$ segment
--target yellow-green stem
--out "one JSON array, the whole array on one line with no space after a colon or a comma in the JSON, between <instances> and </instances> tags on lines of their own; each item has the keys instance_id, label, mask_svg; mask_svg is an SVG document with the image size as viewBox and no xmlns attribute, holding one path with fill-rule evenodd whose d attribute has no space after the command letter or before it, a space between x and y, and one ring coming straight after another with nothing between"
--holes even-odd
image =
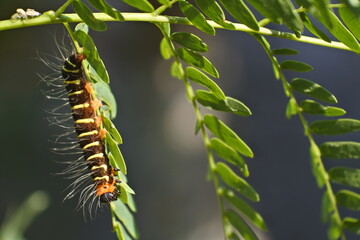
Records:
<instances>
[{"instance_id":1,"label":"yellow-green stem","mask_svg":"<svg viewBox=\"0 0 360 240\"><path fill-rule=\"evenodd\" d=\"M254 30L242 24L237 23L233 23L236 31L244 32L266 36L278 37L300 42L316 45L350 51L354 51L340 42L333 41L329 43L317 38L305 36L298 38L293 33L277 31L262 27L257 31ZM20 20L6 20L0 21L0 31L41 25L61 23L68 22L68 23L75 22L83 22L77 14L62 14L57 18L54 11L49 11L38 17L32 19ZM122 13L125 21L147 22L158 23L166 23L188 25L193 25L186 19L188 18L173 16L155 15L152 13ZM94 13L94 16L98 19L104 21L119 21L103 13ZM208 20L208 23L215 28L224 29L224 27L219 25L212 21Z\"/></svg>"}]
</instances>

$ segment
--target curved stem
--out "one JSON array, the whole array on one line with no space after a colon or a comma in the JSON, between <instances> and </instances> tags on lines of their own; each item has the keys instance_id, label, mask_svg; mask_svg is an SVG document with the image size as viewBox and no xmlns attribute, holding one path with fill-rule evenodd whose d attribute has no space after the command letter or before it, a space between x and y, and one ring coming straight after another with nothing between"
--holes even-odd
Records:
<instances>
[{"instance_id":1,"label":"curved stem","mask_svg":"<svg viewBox=\"0 0 360 240\"><path fill-rule=\"evenodd\" d=\"M55 15L57 17L59 17L66 9L74 0L68 0L67 2L60 7L58 8L60 9L56 10Z\"/></svg>"},{"instance_id":2,"label":"curved stem","mask_svg":"<svg viewBox=\"0 0 360 240\"><path fill-rule=\"evenodd\" d=\"M0 21L0 31L19 28L42 25L69 22L67 23L76 22L83 22L77 14L63 14L57 17L55 11L49 11L38 17L31 19L19 20L21 19L13 20L6 20ZM236 23L231 23L235 26L235 30L238 31L267 36L278 37L300 42L316 45L350 51L354 51L342 43L334 41L329 43L317 38L305 36L298 38L293 33L283 32L262 27L257 31L254 30L242 24ZM149 22L156 23L166 23L188 25L193 25L184 17L157 15L151 13L122 13L125 21ZM119 21L103 13L94 13L94 16L98 19L104 21ZM220 29L224 29L224 27L219 25L212 21L208 20L207 22L214 27Z\"/></svg>"}]
</instances>

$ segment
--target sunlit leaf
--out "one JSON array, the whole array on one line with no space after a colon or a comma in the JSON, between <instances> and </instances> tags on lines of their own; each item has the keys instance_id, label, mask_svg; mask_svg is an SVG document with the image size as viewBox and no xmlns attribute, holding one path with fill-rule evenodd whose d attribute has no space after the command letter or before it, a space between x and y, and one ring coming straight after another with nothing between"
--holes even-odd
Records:
<instances>
[{"instance_id":1,"label":"sunlit leaf","mask_svg":"<svg viewBox=\"0 0 360 240\"><path fill-rule=\"evenodd\" d=\"M304 12L299 13L299 14L304 24L309 31L319 38L325 41L330 43L331 41L331 39L322 31L315 25L313 23L305 12Z\"/></svg>"},{"instance_id":2,"label":"sunlit leaf","mask_svg":"<svg viewBox=\"0 0 360 240\"><path fill-rule=\"evenodd\" d=\"M360 143L356 142L324 142L320 147L321 152L322 156L329 158L336 159L360 159Z\"/></svg>"},{"instance_id":3,"label":"sunlit leaf","mask_svg":"<svg viewBox=\"0 0 360 240\"><path fill-rule=\"evenodd\" d=\"M225 164L219 161L216 165L216 171L224 182L230 187L249 199L255 202L261 201L260 200L258 193L254 190L252 186L248 184L245 180L241 178L229 167Z\"/></svg>"},{"instance_id":4,"label":"sunlit leaf","mask_svg":"<svg viewBox=\"0 0 360 240\"><path fill-rule=\"evenodd\" d=\"M286 108L286 114L285 112L287 119L290 119L292 116L297 114L297 111L298 107L296 103L296 100L294 98L290 98Z\"/></svg>"},{"instance_id":5,"label":"sunlit leaf","mask_svg":"<svg viewBox=\"0 0 360 240\"><path fill-rule=\"evenodd\" d=\"M110 134L113 138L118 144L122 144L122 138L120 134L113 123L112 122L112 121L105 116L102 116L103 123L105 128Z\"/></svg>"},{"instance_id":6,"label":"sunlit leaf","mask_svg":"<svg viewBox=\"0 0 360 240\"><path fill-rule=\"evenodd\" d=\"M320 120L312 122L310 126L310 130L314 133L322 135L335 135L353 132L358 131L360 130L360 121L355 119L348 119L342 118L344 119L328 120Z\"/></svg>"},{"instance_id":7,"label":"sunlit leaf","mask_svg":"<svg viewBox=\"0 0 360 240\"><path fill-rule=\"evenodd\" d=\"M207 114L204 118L204 122L206 126L214 135L218 137L230 146L245 156L253 158L253 153L250 148L246 145L246 143L239 138L236 133L231 130L228 126L214 116L212 115Z\"/></svg>"},{"instance_id":8,"label":"sunlit leaf","mask_svg":"<svg viewBox=\"0 0 360 240\"><path fill-rule=\"evenodd\" d=\"M181 63L180 63L176 61L174 61L171 66L170 73L171 71L171 76L178 78L179 80L183 80L185 74L183 69Z\"/></svg>"},{"instance_id":9,"label":"sunlit leaf","mask_svg":"<svg viewBox=\"0 0 360 240\"><path fill-rule=\"evenodd\" d=\"M197 36L191 33L183 32L176 32L171 35L171 40L191 50L200 52L204 52L208 51L208 46Z\"/></svg>"},{"instance_id":10,"label":"sunlit leaf","mask_svg":"<svg viewBox=\"0 0 360 240\"><path fill-rule=\"evenodd\" d=\"M347 112L346 111L340 108L329 106L325 106L315 101L311 100L305 100L301 102L300 106L302 111L309 114L319 115L330 116L341 116L345 114Z\"/></svg>"},{"instance_id":11,"label":"sunlit leaf","mask_svg":"<svg viewBox=\"0 0 360 240\"><path fill-rule=\"evenodd\" d=\"M122 21L124 20L124 18L118 10L112 7L104 0L88 0L89 3L97 9L102 12L103 12L117 20Z\"/></svg>"},{"instance_id":12,"label":"sunlit leaf","mask_svg":"<svg viewBox=\"0 0 360 240\"><path fill-rule=\"evenodd\" d=\"M211 19L218 24L229 30L233 30L235 29L234 25L228 22L226 22L225 17L225 15L223 11L219 5L215 0L205 0L207 1L201 0L195 0L196 3L203 12Z\"/></svg>"},{"instance_id":13,"label":"sunlit leaf","mask_svg":"<svg viewBox=\"0 0 360 240\"><path fill-rule=\"evenodd\" d=\"M210 146L219 157L237 166L244 175L245 176L249 176L249 174L247 166L244 160L236 151L221 140L217 138L211 138L210 142L211 144Z\"/></svg>"},{"instance_id":14,"label":"sunlit leaf","mask_svg":"<svg viewBox=\"0 0 360 240\"><path fill-rule=\"evenodd\" d=\"M337 99L336 98L333 94L323 87L309 80L300 78L294 78L291 82L291 88L296 91L322 101L332 103L337 103Z\"/></svg>"},{"instance_id":15,"label":"sunlit leaf","mask_svg":"<svg viewBox=\"0 0 360 240\"><path fill-rule=\"evenodd\" d=\"M177 53L181 59L190 65L201 69L212 76L218 78L219 74L215 67L213 65L208 59L201 55L193 51L182 48L177 49Z\"/></svg>"},{"instance_id":16,"label":"sunlit leaf","mask_svg":"<svg viewBox=\"0 0 360 240\"><path fill-rule=\"evenodd\" d=\"M225 100L225 95L219 86L206 75L200 71L195 68L191 67L187 67L186 70L186 74L188 78L189 78L196 83L197 83L206 87L218 98L221 100Z\"/></svg>"},{"instance_id":17,"label":"sunlit leaf","mask_svg":"<svg viewBox=\"0 0 360 240\"><path fill-rule=\"evenodd\" d=\"M154 10L153 6L151 4L148 0L121 0L131 6L136 8L142 11L147 12L153 12Z\"/></svg>"},{"instance_id":18,"label":"sunlit leaf","mask_svg":"<svg viewBox=\"0 0 360 240\"><path fill-rule=\"evenodd\" d=\"M212 93L204 90L197 90L195 94L196 100L202 105L211 108L211 109L226 112L231 112L238 115L243 116L249 116L251 115L251 111L241 102L233 98L229 97L225 97L225 100L222 100L217 97Z\"/></svg>"},{"instance_id":19,"label":"sunlit leaf","mask_svg":"<svg viewBox=\"0 0 360 240\"><path fill-rule=\"evenodd\" d=\"M215 29L208 23L207 23L206 19L199 10L197 10L194 6L187 2L182 0L180 0L179 3L180 8L183 13L193 25L202 31L210 35L215 35Z\"/></svg>"},{"instance_id":20,"label":"sunlit leaf","mask_svg":"<svg viewBox=\"0 0 360 240\"><path fill-rule=\"evenodd\" d=\"M277 55L295 55L299 53L300 52L294 49L286 48L280 48L278 49L274 49L270 50L272 51L272 54Z\"/></svg>"},{"instance_id":21,"label":"sunlit leaf","mask_svg":"<svg viewBox=\"0 0 360 240\"><path fill-rule=\"evenodd\" d=\"M79 41L83 47L83 51L86 57L86 59L94 70L95 70L97 74L104 82L109 83L109 77L106 69L104 64L99 55L96 47L92 39L88 34L83 31L75 31L74 35L77 41Z\"/></svg>"},{"instance_id":22,"label":"sunlit leaf","mask_svg":"<svg viewBox=\"0 0 360 240\"><path fill-rule=\"evenodd\" d=\"M305 63L298 61L290 60L286 60L279 64L283 70L289 70L299 72L307 72L313 70L313 68L309 65Z\"/></svg>"},{"instance_id":23,"label":"sunlit leaf","mask_svg":"<svg viewBox=\"0 0 360 240\"><path fill-rule=\"evenodd\" d=\"M354 233L359 235L360 233L360 220L358 219L347 217L343 219L343 225L344 229L348 230Z\"/></svg>"},{"instance_id":24,"label":"sunlit leaf","mask_svg":"<svg viewBox=\"0 0 360 240\"><path fill-rule=\"evenodd\" d=\"M255 225L259 228L263 230L267 230L267 227L264 220L261 215L257 212L248 204L244 201L238 197L237 197L233 191L227 189L223 189L222 194L226 199L227 201L244 215L249 220Z\"/></svg>"},{"instance_id":25,"label":"sunlit leaf","mask_svg":"<svg viewBox=\"0 0 360 240\"><path fill-rule=\"evenodd\" d=\"M120 201L115 201L114 204L114 211L116 215L122 223L133 238L137 239L139 236L135 220L132 214L126 206L125 204Z\"/></svg>"},{"instance_id":26,"label":"sunlit leaf","mask_svg":"<svg viewBox=\"0 0 360 240\"><path fill-rule=\"evenodd\" d=\"M174 50L175 51L174 47L169 45L168 41L165 37L161 40L160 45L160 52L163 58L166 59L170 59L173 54Z\"/></svg>"},{"instance_id":27,"label":"sunlit leaf","mask_svg":"<svg viewBox=\"0 0 360 240\"><path fill-rule=\"evenodd\" d=\"M323 223L327 223L329 219L330 214L333 210L333 207L330 200L329 195L327 191L325 191L322 198L321 207L321 218Z\"/></svg>"},{"instance_id":28,"label":"sunlit leaf","mask_svg":"<svg viewBox=\"0 0 360 240\"><path fill-rule=\"evenodd\" d=\"M115 162L116 162L118 167L122 173L126 174L127 172L126 165L124 159L116 142L111 136L109 133L108 134L107 132L105 137L108 151L112 154L113 157Z\"/></svg>"},{"instance_id":29,"label":"sunlit leaf","mask_svg":"<svg viewBox=\"0 0 360 240\"><path fill-rule=\"evenodd\" d=\"M339 13L341 18L345 24L358 40L360 40L360 19L359 15L356 15L350 8L346 8L342 7L344 8L339 8ZM359 8L360 10L360 7Z\"/></svg>"},{"instance_id":30,"label":"sunlit leaf","mask_svg":"<svg viewBox=\"0 0 360 240\"><path fill-rule=\"evenodd\" d=\"M219 1L230 14L238 21L244 24L250 28L253 29L257 31L259 30L259 26L255 17L248 7L246 5L242 0L219 0Z\"/></svg>"},{"instance_id":31,"label":"sunlit leaf","mask_svg":"<svg viewBox=\"0 0 360 240\"><path fill-rule=\"evenodd\" d=\"M245 240L259 240L254 232L240 216L235 212L231 210L227 210L224 214L224 219L230 223L242 236Z\"/></svg>"},{"instance_id":32,"label":"sunlit leaf","mask_svg":"<svg viewBox=\"0 0 360 240\"><path fill-rule=\"evenodd\" d=\"M107 28L106 23L101 20L96 19L93 14L90 8L88 8L85 4L78 0L76 0L72 2L74 10L85 23L91 28L97 31L105 31Z\"/></svg>"},{"instance_id":33,"label":"sunlit leaf","mask_svg":"<svg viewBox=\"0 0 360 240\"><path fill-rule=\"evenodd\" d=\"M360 194L347 190L342 190L336 193L336 200L337 204L338 204L349 209L359 211L360 209Z\"/></svg>"},{"instance_id":34,"label":"sunlit leaf","mask_svg":"<svg viewBox=\"0 0 360 240\"><path fill-rule=\"evenodd\" d=\"M360 188L360 169L347 168L343 167L336 167L330 169L329 174L331 181L335 182L336 183L354 187Z\"/></svg>"},{"instance_id":35,"label":"sunlit leaf","mask_svg":"<svg viewBox=\"0 0 360 240\"><path fill-rule=\"evenodd\" d=\"M339 222L336 214L334 213L332 213L330 217L330 220L328 232L328 236L330 240L336 240L340 237L342 233L342 229L341 222Z\"/></svg>"}]
</instances>

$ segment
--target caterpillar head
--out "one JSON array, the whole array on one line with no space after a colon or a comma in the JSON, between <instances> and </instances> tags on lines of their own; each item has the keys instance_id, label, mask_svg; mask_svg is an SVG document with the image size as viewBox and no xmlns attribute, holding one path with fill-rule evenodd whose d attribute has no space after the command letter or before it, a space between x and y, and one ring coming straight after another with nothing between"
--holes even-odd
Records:
<instances>
[{"instance_id":1,"label":"caterpillar head","mask_svg":"<svg viewBox=\"0 0 360 240\"><path fill-rule=\"evenodd\" d=\"M97 196L99 196L101 204L102 203L108 203L112 201L116 201L120 193L120 191L115 187L114 183L105 183L101 185L98 185L97 192Z\"/></svg>"},{"instance_id":2,"label":"caterpillar head","mask_svg":"<svg viewBox=\"0 0 360 240\"><path fill-rule=\"evenodd\" d=\"M100 196L100 202L103 203L108 203L112 201L116 201L119 195L119 191L117 188L114 192L110 192L104 193L101 195Z\"/></svg>"}]
</instances>

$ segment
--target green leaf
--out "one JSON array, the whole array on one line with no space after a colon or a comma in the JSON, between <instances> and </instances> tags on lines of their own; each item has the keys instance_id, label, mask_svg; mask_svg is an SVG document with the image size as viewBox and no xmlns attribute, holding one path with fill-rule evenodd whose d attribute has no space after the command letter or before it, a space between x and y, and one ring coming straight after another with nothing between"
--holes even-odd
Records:
<instances>
[{"instance_id":1,"label":"green leaf","mask_svg":"<svg viewBox=\"0 0 360 240\"><path fill-rule=\"evenodd\" d=\"M76 0L72 2L74 10L85 23L91 28L97 31L105 31L107 28L106 23L101 20L96 19L93 14L92 12L85 4L78 0Z\"/></svg>"},{"instance_id":2,"label":"green leaf","mask_svg":"<svg viewBox=\"0 0 360 240\"><path fill-rule=\"evenodd\" d=\"M344 119L328 120L321 120L312 122L310 126L310 130L314 133L322 135L335 135L353 132L360 130L360 121L355 119L348 119L342 118Z\"/></svg>"},{"instance_id":3,"label":"green leaf","mask_svg":"<svg viewBox=\"0 0 360 240\"><path fill-rule=\"evenodd\" d=\"M204 116L204 122L206 126L214 135L218 137L231 147L233 148L240 153L247 157L253 157L253 153L250 148L246 145L246 143L239 138L236 133L231 130L228 126L214 116L208 114Z\"/></svg>"},{"instance_id":4,"label":"green leaf","mask_svg":"<svg viewBox=\"0 0 360 240\"><path fill-rule=\"evenodd\" d=\"M178 78L180 80L182 80L184 78L184 74L185 74L183 69L181 63L180 63L176 61L174 61L171 66L171 76Z\"/></svg>"},{"instance_id":5,"label":"green leaf","mask_svg":"<svg viewBox=\"0 0 360 240\"><path fill-rule=\"evenodd\" d=\"M328 106L325 106L319 103L312 100L303 100L305 101L301 102L300 106L303 112L310 114L318 115L331 116L341 116L345 114L347 112L346 111L340 108Z\"/></svg>"},{"instance_id":6,"label":"green leaf","mask_svg":"<svg viewBox=\"0 0 360 240\"><path fill-rule=\"evenodd\" d=\"M200 71L195 68L191 67L187 67L185 72L186 72L187 77L196 83L206 87L218 98L221 100L225 100L225 95L221 89L217 84L204 74Z\"/></svg>"},{"instance_id":7,"label":"green leaf","mask_svg":"<svg viewBox=\"0 0 360 240\"><path fill-rule=\"evenodd\" d=\"M300 52L294 49L286 48L281 48L279 49L272 49L271 51L273 55L295 55L299 53Z\"/></svg>"},{"instance_id":8,"label":"green leaf","mask_svg":"<svg viewBox=\"0 0 360 240\"><path fill-rule=\"evenodd\" d=\"M171 40L191 50L200 52L204 52L208 51L208 46L197 36L193 34L185 32L176 32L171 35Z\"/></svg>"},{"instance_id":9,"label":"green leaf","mask_svg":"<svg viewBox=\"0 0 360 240\"><path fill-rule=\"evenodd\" d=\"M360 19L360 3L359 1L349 0L343 0L343 1L350 10L357 16L358 16L358 19Z\"/></svg>"},{"instance_id":10,"label":"green leaf","mask_svg":"<svg viewBox=\"0 0 360 240\"><path fill-rule=\"evenodd\" d=\"M307 72L313 70L313 68L309 65L305 63L298 61L290 60L286 60L279 64L283 70L289 70L299 72Z\"/></svg>"},{"instance_id":11,"label":"green leaf","mask_svg":"<svg viewBox=\"0 0 360 240\"><path fill-rule=\"evenodd\" d=\"M294 6L290 0L247 0L250 4L254 6L261 14L270 19L274 22L280 24L282 19L286 25L296 33L299 38L300 32L304 29L300 18L296 12Z\"/></svg>"},{"instance_id":12,"label":"green leaf","mask_svg":"<svg viewBox=\"0 0 360 240\"><path fill-rule=\"evenodd\" d=\"M354 187L360 188L360 169L347 168L343 167L336 167L330 169L329 174L331 181L335 182L336 183Z\"/></svg>"},{"instance_id":13,"label":"green leaf","mask_svg":"<svg viewBox=\"0 0 360 240\"><path fill-rule=\"evenodd\" d=\"M200 0L195 0L196 3L201 10L211 19L216 23L222 26L227 29L232 30L236 29L235 28L235 27L232 23L226 22L225 17L225 15L223 11L219 5L215 0L206 0L208 1Z\"/></svg>"},{"instance_id":14,"label":"green leaf","mask_svg":"<svg viewBox=\"0 0 360 240\"><path fill-rule=\"evenodd\" d=\"M233 191L227 189L223 189L222 194L226 199L227 201L244 215L249 220L255 225L259 228L263 230L267 230L267 227L264 220L261 215L257 212L248 204L244 201L238 197L237 197Z\"/></svg>"},{"instance_id":15,"label":"green leaf","mask_svg":"<svg viewBox=\"0 0 360 240\"><path fill-rule=\"evenodd\" d=\"M249 116L251 115L251 111L241 102L237 100L230 97L225 97L225 101L218 99L215 95L210 92L202 90L197 90L195 94L196 100L203 106L211 108L211 109L225 112L229 112L242 116Z\"/></svg>"},{"instance_id":16,"label":"green leaf","mask_svg":"<svg viewBox=\"0 0 360 240\"><path fill-rule=\"evenodd\" d=\"M333 94L323 87L309 80L304 79L300 78L294 78L291 82L291 87L293 90L309 96L322 101L330 103L337 103L337 99L336 98Z\"/></svg>"},{"instance_id":17,"label":"green leaf","mask_svg":"<svg viewBox=\"0 0 360 240\"><path fill-rule=\"evenodd\" d=\"M177 53L181 59L190 65L201 69L212 76L217 78L219 77L219 73L209 60L203 56L193 51L182 48L177 49Z\"/></svg>"},{"instance_id":18,"label":"green leaf","mask_svg":"<svg viewBox=\"0 0 360 240\"><path fill-rule=\"evenodd\" d=\"M211 144L210 146L213 151L221 158L237 166L244 175L245 177L249 176L249 174L247 166L244 160L236 151L221 140L217 138L211 138L210 142Z\"/></svg>"},{"instance_id":19,"label":"green leaf","mask_svg":"<svg viewBox=\"0 0 360 240\"><path fill-rule=\"evenodd\" d=\"M331 27L332 25L331 19L329 15L328 4L330 4L329 0L297 0L297 2L300 2L299 5L303 5L303 7L304 7L322 23L327 26Z\"/></svg>"},{"instance_id":20,"label":"green leaf","mask_svg":"<svg viewBox=\"0 0 360 240\"><path fill-rule=\"evenodd\" d=\"M140 10L144 12L153 12L154 10L154 9L150 2L146 0L122 0L122 1L131 6Z\"/></svg>"},{"instance_id":21,"label":"green leaf","mask_svg":"<svg viewBox=\"0 0 360 240\"><path fill-rule=\"evenodd\" d=\"M360 19L359 15L356 15L350 8L346 8L342 7L344 8L339 8L339 13L341 18L345 24L358 40L360 40Z\"/></svg>"},{"instance_id":22,"label":"green leaf","mask_svg":"<svg viewBox=\"0 0 360 240\"><path fill-rule=\"evenodd\" d=\"M97 81L94 83L92 85L95 90L96 94L96 97L104 103L107 104L102 106L101 105L100 111L105 114L102 114L113 119L116 117L117 111L117 107L116 100L108 84L104 82L101 80L102 81ZM89 72L91 73L93 72L91 71ZM93 77L92 73L91 76L92 77Z\"/></svg>"},{"instance_id":23,"label":"green leaf","mask_svg":"<svg viewBox=\"0 0 360 240\"><path fill-rule=\"evenodd\" d=\"M124 21L124 18L118 10L110 6L106 1L102 0L88 0L89 3L93 6L100 11L105 13L111 17L115 19L120 21Z\"/></svg>"},{"instance_id":24,"label":"green leaf","mask_svg":"<svg viewBox=\"0 0 360 240\"><path fill-rule=\"evenodd\" d=\"M168 41L165 37L161 40L160 45L160 52L163 58L166 59L170 59L173 54L174 49L175 51L174 47L169 45Z\"/></svg>"},{"instance_id":25,"label":"green leaf","mask_svg":"<svg viewBox=\"0 0 360 240\"><path fill-rule=\"evenodd\" d=\"M127 173L126 165L124 159L116 142L111 136L109 133L106 133L105 140L106 138L106 143L108 151L110 152L113 157L113 158L121 172L126 175Z\"/></svg>"},{"instance_id":26,"label":"green leaf","mask_svg":"<svg viewBox=\"0 0 360 240\"><path fill-rule=\"evenodd\" d=\"M358 219L347 217L343 219L343 225L344 229L345 229L359 235L360 233L360 220Z\"/></svg>"},{"instance_id":27,"label":"green leaf","mask_svg":"<svg viewBox=\"0 0 360 240\"><path fill-rule=\"evenodd\" d=\"M116 215L123 224L130 234L134 239L138 239L139 236L135 220L132 214L126 206L125 204L120 201L115 201L113 207L114 205L114 211Z\"/></svg>"},{"instance_id":28,"label":"green leaf","mask_svg":"<svg viewBox=\"0 0 360 240\"><path fill-rule=\"evenodd\" d=\"M224 182L230 187L237 191L249 199L255 202L261 201L260 200L258 193L254 190L252 186L248 184L245 180L241 178L230 168L225 164L219 161L216 165L216 171Z\"/></svg>"},{"instance_id":29,"label":"green leaf","mask_svg":"<svg viewBox=\"0 0 360 240\"><path fill-rule=\"evenodd\" d=\"M297 111L298 107L295 99L294 98L290 98L286 108L286 112L285 114L288 120L289 119L292 117L292 116L297 114Z\"/></svg>"},{"instance_id":30,"label":"green leaf","mask_svg":"<svg viewBox=\"0 0 360 240\"><path fill-rule=\"evenodd\" d=\"M352 33L346 28L334 13L330 12L330 17L333 24L333 28L327 27L331 34L332 34L340 41L354 51L358 53L360 52L360 47L359 43Z\"/></svg>"},{"instance_id":31,"label":"green leaf","mask_svg":"<svg viewBox=\"0 0 360 240\"><path fill-rule=\"evenodd\" d=\"M114 226L113 224L113 229L114 229L117 236L118 240L124 240L124 237L122 231L120 222L116 221L115 224Z\"/></svg>"},{"instance_id":32,"label":"green leaf","mask_svg":"<svg viewBox=\"0 0 360 240\"><path fill-rule=\"evenodd\" d=\"M273 0L247 0L251 5L265 17L270 19L274 22L280 25L282 16L281 10L276 2L275 4Z\"/></svg>"},{"instance_id":33,"label":"green leaf","mask_svg":"<svg viewBox=\"0 0 360 240\"><path fill-rule=\"evenodd\" d=\"M229 222L242 236L245 240L258 240L257 236L256 235L253 231L239 215L235 212L231 210L227 210L224 214L223 218L224 216L225 221Z\"/></svg>"},{"instance_id":34,"label":"green leaf","mask_svg":"<svg viewBox=\"0 0 360 240\"><path fill-rule=\"evenodd\" d=\"M86 23L82 22L78 24L77 24L75 28L75 31L85 31L83 32L88 33L89 29L87 24L86 26Z\"/></svg>"},{"instance_id":35,"label":"green leaf","mask_svg":"<svg viewBox=\"0 0 360 240\"><path fill-rule=\"evenodd\" d=\"M304 24L309 31L319 38L325 41L330 43L331 41L331 39L323 32L316 26L313 23L305 12L304 12L299 13L299 14Z\"/></svg>"},{"instance_id":36,"label":"green leaf","mask_svg":"<svg viewBox=\"0 0 360 240\"><path fill-rule=\"evenodd\" d=\"M103 123L105 128L110 134L115 141L119 144L121 144L123 143L122 138L120 134L116 128L115 126L110 119L105 116L102 116Z\"/></svg>"},{"instance_id":37,"label":"green leaf","mask_svg":"<svg viewBox=\"0 0 360 240\"><path fill-rule=\"evenodd\" d=\"M322 198L321 207L321 219L323 223L327 223L329 219L330 214L333 210L333 207L330 200L329 195L327 191L325 191Z\"/></svg>"},{"instance_id":38,"label":"green leaf","mask_svg":"<svg viewBox=\"0 0 360 240\"><path fill-rule=\"evenodd\" d=\"M244 24L250 28L253 29L257 31L260 29L259 26L255 17L250 10L245 4L242 0L219 0L220 2L229 13L239 22Z\"/></svg>"},{"instance_id":39,"label":"green leaf","mask_svg":"<svg viewBox=\"0 0 360 240\"><path fill-rule=\"evenodd\" d=\"M199 10L197 10L194 6L187 2L183 0L180 0L179 3L180 8L183 13L190 22L196 27L207 34L211 35L215 35L215 30L206 20L206 19Z\"/></svg>"},{"instance_id":40,"label":"green leaf","mask_svg":"<svg viewBox=\"0 0 360 240\"><path fill-rule=\"evenodd\" d=\"M319 188L322 188L327 180L328 179L328 175L326 171L323 166L321 158L321 154L319 149L317 145L313 142L311 142L310 148L311 164L312 172L316 179L317 184Z\"/></svg>"},{"instance_id":41,"label":"green leaf","mask_svg":"<svg viewBox=\"0 0 360 240\"><path fill-rule=\"evenodd\" d=\"M229 240L242 240L233 232L232 232L227 235L227 236Z\"/></svg>"},{"instance_id":42,"label":"green leaf","mask_svg":"<svg viewBox=\"0 0 360 240\"><path fill-rule=\"evenodd\" d=\"M320 147L321 152L322 156L329 158L336 159L360 159L360 143L356 142L324 142Z\"/></svg>"},{"instance_id":43,"label":"green leaf","mask_svg":"<svg viewBox=\"0 0 360 240\"><path fill-rule=\"evenodd\" d=\"M336 200L337 204L338 204L349 209L359 211L360 209L360 194L347 190L342 190L336 193Z\"/></svg>"},{"instance_id":44,"label":"green leaf","mask_svg":"<svg viewBox=\"0 0 360 240\"><path fill-rule=\"evenodd\" d=\"M83 47L83 51L86 57L86 59L94 70L95 70L97 74L104 82L109 83L109 77L106 69L104 64L99 55L94 43L92 39L88 34L83 31L75 31L74 35L76 39Z\"/></svg>"},{"instance_id":45,"label":"green leaf","mask_svg":"<svg viewBox=\"0 0 360 240\"><path fill-rule=\"evenodd\" d=\"M337 214L333 213L332 213L330 218L330 222L328 232L328 236L330 240L336 240L340 237L342 233L342 229L341 222L338 222Z\"/></svg>"}]
</instances>

